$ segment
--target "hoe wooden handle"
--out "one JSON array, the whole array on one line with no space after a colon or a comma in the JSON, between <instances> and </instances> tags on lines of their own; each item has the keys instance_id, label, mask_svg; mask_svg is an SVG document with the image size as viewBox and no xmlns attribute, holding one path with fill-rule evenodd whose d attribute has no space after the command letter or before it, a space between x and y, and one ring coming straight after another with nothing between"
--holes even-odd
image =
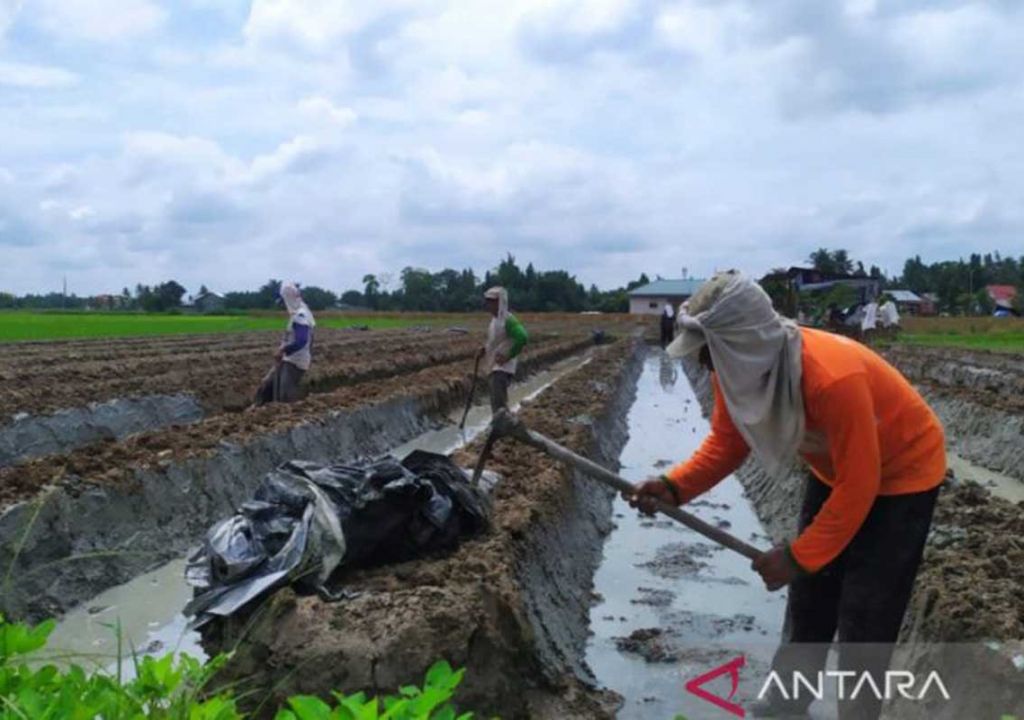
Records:
<instances>
[{"instance_id":1,"label":"hoe wooden handle","mask_svg":"<svg viewBox=\"0 0 1024 720\"><path fill-rule=\"evenodd\" d=\"M520 425L511 436L540 450L552 457L576 468L587 475L621 492L632 494L635 489L633 484L594 462L575 453L539 433L527 429ZM657 511L677 521L707 538L752 560L760 556L763 552L720 528L716 527L677 507L657 500L655 507Z\"/></svg>"}]
</instances>

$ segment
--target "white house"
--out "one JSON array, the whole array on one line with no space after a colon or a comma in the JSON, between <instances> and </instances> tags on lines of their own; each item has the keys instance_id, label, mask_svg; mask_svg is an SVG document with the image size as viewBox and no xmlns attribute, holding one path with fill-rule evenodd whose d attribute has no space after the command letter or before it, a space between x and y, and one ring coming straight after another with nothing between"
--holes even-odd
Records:
<instances>
[{"instance_id":1,"label":"white house","mask_svg":"<svg viewBox=\"0 0 1024 720\"><path fill-rule=\"evenodd\" d=\"M671 303L674 310L678 311L679 305L691 297L703 283L704 279L660 279L646 285L636 288L629 292L630 304L630 314L643 314L656 315L661 313L666 303Z\"/></svg>"}]
</instances>

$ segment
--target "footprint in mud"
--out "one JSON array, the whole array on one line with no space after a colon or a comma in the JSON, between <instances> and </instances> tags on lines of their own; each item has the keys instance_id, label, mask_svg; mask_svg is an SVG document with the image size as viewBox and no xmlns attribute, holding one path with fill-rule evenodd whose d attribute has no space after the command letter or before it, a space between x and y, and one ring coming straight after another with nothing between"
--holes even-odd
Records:
<instances>
[{"instance_id":1,"label":"footprint in mud","mask_svg":"<svg viewBox=\"0 0 1024 720\"><path fill-rule=\"evenodd\" d=\"M722 550L722 548L704 543L680 543L667 544L659 547L653 559L635 565L647 570L657 577L672 580L676 580L685 578L699 580L703 582L730 585L749 585L748 581L735 577L720 577L704 572L712 566L703 559L709 558L711 554Z\"/></svg>"},{"instance_id":2,"label":"footprint in mud","mask_svg":"<svg viewBox=\"0 0 1024 720\"><path fill-rule=\"evenodd\" d=\"M679 659L678 650L669 634L659 628L646 628L636 630L625 637L619 637L613 638L617 649L621 652L635 654L639 656L649 663L673 663Z\"/></svg>"},{"instance_id":3,"label":"footprint in mud","mask_svg":"<svg viewBox=\"0 0 1024 720\"><path fill-rule=\"evenodd\" d=\"M704 543L685 543L681 542L663 545L657 549L654 559L636 565L648 570L654 575L668 579L677 579L690 576L695 576L711 565L701 559L709 557L717 549Z\"/></svg>"},{"instance_id":4,"label":"footprint in mud","mask_svg":"<svg viewBox=\"0 0 1024 720\"><path fill-rule=\"evenodd\" d=\"M678 523L669 520L645 519L640 521L640 526L646 528L671 529L678 529L682 532L685 532L685 528L681 527Z\"/></svg>"},{"instance_id":5,"label":"footprint in mud","mask_svg":"<svg viewBox=\"0 0 1024 720\"><path fill-rule=\"evenodd\" d=\"M732 507L727 503L717 503L707 500L697 500L689 503L689 507L707 507L713 509L719 509L728 510Z\"/></svg>"},{"instance_id":6,"label":"footprint in mud","mask_svg":"<svg viewBox=\"0 0 1024 720\"><path fill-rule=\"evenodd\" d=\"M735 650L724 647L710 647L693 641L695 632L702 637L712 640L737 630L752 631L755 626L752 616L739 615L729 618L689 613L678 613L679 617L668 623L669 628L643 628L635 630L627 636L613 638L616 647L620 653L637 655L648 663L697 663L706 664L710 661L735 656Z\"/></svg>"},{"instance_id":7,"label":"footprint in mud","mask_svg":"<svg viewBox=\"0 0 1024 720\"><path fill-rule=\"evenodd\" d=\"M636 588L640 594L640 597L630 600L631 604L640 605L645 605L653 607L669 607L676 596L676 594L668 590L645 587Z\"/></svg>"},{"instance_id":8,"label":"footprint in mud","mask_svg":"<svg viewBox=\"0 0 1024 720\"><path fill-rule=\"evenodd\" d=\"M680 610L667 612L662 620L673 629L673 634L677 633L689 637L696 635L710 639L716 639L724 635L740 632L749 633L755 632L760 630L753 615L739 614L731 616L724 616Z\"/></svg>"}]
</instances>

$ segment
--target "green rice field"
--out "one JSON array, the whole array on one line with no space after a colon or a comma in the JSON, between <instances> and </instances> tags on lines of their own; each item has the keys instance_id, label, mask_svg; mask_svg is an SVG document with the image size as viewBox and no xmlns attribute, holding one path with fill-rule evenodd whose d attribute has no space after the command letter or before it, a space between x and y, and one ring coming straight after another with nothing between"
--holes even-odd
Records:
<instances>
[{"instance_id":1,"label":"green rice field","mask_svg":"<svg viewBox=\"0 0 1024 720\"><path fill-rule=\"evenodd\" d=\"M171 334L224 333L264 330L283 330L286 322L286 314L186 315L131 313L0 311L0 342L162 335ZM317 314L317 326L332 328L365 325L375 329L401 327L426 322L422 316L370 315L355 316L337 313Z\"/></svg>"},{"instance_id":2,"label":"green rice field","mask_svg":"<svg viewBox=\"0 0 1024 720\"><path fill-rule=\"evenodd\" d=\"M903 330L897 342L909 344L943 347L954 347L1005 352L1024 352L1024 318L975 318L971 317L957 318L918 318L910 317L903 320Z\"/></svg>"}]
</instances>

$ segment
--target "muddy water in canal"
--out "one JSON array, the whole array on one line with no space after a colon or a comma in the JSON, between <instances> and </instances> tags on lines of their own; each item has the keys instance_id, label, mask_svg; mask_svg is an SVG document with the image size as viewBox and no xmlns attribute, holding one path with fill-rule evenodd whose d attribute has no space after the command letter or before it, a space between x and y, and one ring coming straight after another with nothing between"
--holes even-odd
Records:
<instances>
[{"instance_id":1,"label":"muddy water in canal","mask_svg":"<svg viewBox=\"0 0 1024 720\"><path fill-rule=\"evenodd\" d=\"M686 682L742 655L747 672L741 669L740 698L749 699L758 689L747 687L741 678L767 666L780 636L785 605L785 592L768 593L746 558L716 545L666 517L644 518L618 497L614 511L615 528L606 541L603 562L594 580L598 601L591 611L592 637L586 658L601 684L624 697L620 718L726 717L724 711L684 690ZM646 359L629 416L629 440L620 457L622 476L634 482L663 471L671 464L691 455L709 430L683 369L660 351L652 350ZM686 508L758 547L767 548L770 542L737 480L731 476ZM722 676L704 686L711 693L728 698L731 689L728 676Z\"/></svg>"}]
</instances>

